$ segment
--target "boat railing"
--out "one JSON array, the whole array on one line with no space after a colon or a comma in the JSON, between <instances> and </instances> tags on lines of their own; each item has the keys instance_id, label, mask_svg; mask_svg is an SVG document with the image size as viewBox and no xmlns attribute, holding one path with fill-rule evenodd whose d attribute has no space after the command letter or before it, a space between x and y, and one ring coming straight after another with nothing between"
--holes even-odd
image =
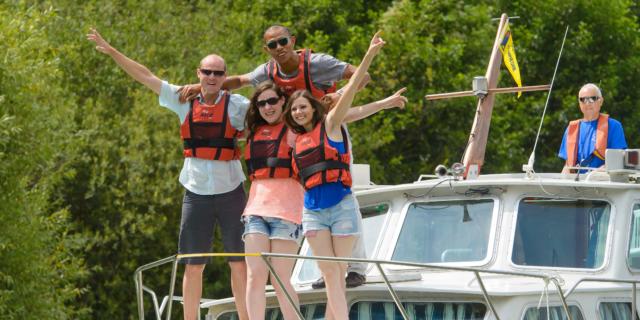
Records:
<instances>
[{"instance_id":1,"label":"boat railing","mask_svg":"<svg viewBox=\"0 0 640 320\"><path fill-rule=\"evenodd\" d=\"M288 254L264 253L248 253L244 254L234 253L198 253L196 254L178 254L141 266L135 272L134 277L136 288L136 295L138 306L139 319L144 320L144 313L143 296L145 291L151 295L157 320L162 319L162 315L166 310L166 320L170 319L172 302L182 300L178 297L174 296L175 284L178 263L180 259L196 257L217 257L244 256L261 257L280 286L284 287L283 283L274 270L269 258L306 259L324 261L347 262L361 262L375 264L396 306L405 320L410 319L407 313L382 266L391 265L439 270L467 272L473 273L478 283L485 301L496 320L500 320L492 301L480 274L509 275L541 279L545 284L553 283L556 288L568 320L572 320L566 300L566 297L560 285L561 279L555 276L545 274L485 269L467 267L436 265L432 264L384 260L315 256L307 256ZM153 290L143 285L143 272L169 263L172 263L171 281L168 295L164 297L162 303L158 304L157 296ZM596 279L593 281L628 282L633 282L635 304L635 283L640 282L636 280L624 280ZM285 295L290 304L294 305L293 299L288 292L284 290ZM305 319L300 311L295 307L298 319ZM575 286L567 294L571 293ZM591 279L584 279L585 282Z\"/></svg>"},{"instance_id":2,"label":"boat railing","mask_svg":"<svg viewBox=\"0 0 640 320\"><path fill-rule=\"evenodd\" d=\"M584 283L591 282L619 283L631 284L632 288L631 299L631 310L632 314L630 319L636 319L636 307L637 289L637 285L640 284L640 279L620 279L598 278L593 277L591 278L584 278L580 279L568 290L564 296L565 299L569 297L573 293L579 285Z\"/></svg>"},{"instance_id":3,"label":"boat railing","mask_svg":"<svg viewBox=\"0 0 640 320\"><path fill-rule=\"evenodd\" d=\"M385 284L404 320L410 320L409 316L381 265L395 265L400 266L451 271L471 272L475 275L485 300L496 320L501 320L488 293L480 275L482 273L528 277L541 279L545 283L553 283L557 290L568 320L572 320L572 318L558 278L554 276L532 273L494 270L466 267L448 266L420 263L397 261L367 259L317 256L305 256L286 254L264 253L260 255L262 256L279 285L283 286L281 280L274 272L268 260L269 257L296 259L306 259L324 261L347 262L362 262L375 264L382 277ZM289 302L293 304L293 301L285 289L285 293ZM304 319L299 311L297 311L299 319Z\"/></svg>"}]
</instances>

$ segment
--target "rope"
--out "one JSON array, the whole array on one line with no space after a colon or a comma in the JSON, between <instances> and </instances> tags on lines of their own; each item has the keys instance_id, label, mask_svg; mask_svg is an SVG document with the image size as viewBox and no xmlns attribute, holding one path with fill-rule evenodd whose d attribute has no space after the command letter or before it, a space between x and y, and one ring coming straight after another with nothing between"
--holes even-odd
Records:
<instances>
[{"instance_id":1,"label":"rope","mask_svg":"<svg viewBox=\"0 0 640 320\"><path fill-rule=\"evenodd\" d=\"M549 278L544 278L544 281L545 285L540 297L537 307L538 311L539 310L542 302L543 297L545 297L546 301L547 319L548 320L550 320L550 316L549 299L548 294Z\"/></svg>"}]
</instances>

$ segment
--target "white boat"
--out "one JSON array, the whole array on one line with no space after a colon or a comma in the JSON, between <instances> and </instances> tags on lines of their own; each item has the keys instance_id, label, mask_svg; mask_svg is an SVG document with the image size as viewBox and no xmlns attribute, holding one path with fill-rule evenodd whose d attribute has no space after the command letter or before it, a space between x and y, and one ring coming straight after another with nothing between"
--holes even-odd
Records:
<instances>
[{"instance_id":1,"label":"white boat","mask_svg":"<svg viewBox=\"0 0 640 320\"><path fill-rule=\"evenodd\" d=\"M364 183L355 193L363 213L364 237L369 262L366 284L346 291L351 320L392 319L458 320L475 319L628 320L637 318L637 285L640 281L640 150L607 150L606 170L579 174L540 174L533 171L532 162L525 166L526 173L478 175L484 156L484 141L478 143L477 124L489 120L476 118L464 164L450 169L439 167L433 177L420 176L417 181L398 185L381 186ZM291 280L300 299L300 319L324 319L326 291L311 289L311 283L320 277L308 245L304 243L297 261ZM201 307L207 310L206 320L237 320L233 298L202 301ZM153 292L142 285L142 271L169 261L175 262L175 257L142 268L136 273L140 314L142 319L142 291ZM274 291L267 292L267 319L282 319ZM158 320L171 299L166 298L160 306L153 295ZM495 67L490 63L488 92L491 97L491 68ZM480 156L474 155L473 144L480 145ZM478 109L489 99L481 97Z\"/></svg>"},{"instance_id":2,"label":"white boat","mask_svg":"<svg viewBox=\"0 0 640 320\"><path fill-rule=\"evenodd\" d=\"M484 175L475 180L464 180L450 176L391 186L377 186L356 192L364 218L365 242L371 259L378 262L369 264L366 285L346 290L351 319L403 319L403 313L410 319L546 319L549 311L549 319L587 319L616 320L631 319L632 310L638 301L635 294L640 272L640 185L635 182L640 172L624 174L605 172L583 175L576 181L575 175L547 174L506 174ZM325 291L311 289L311 283L320 276L312 260L298 260L292 279L300 299L302 316L306 319L320 319L324 317ZM206 319L236 319L233 298L202 303L209 311ZM268 293L268 319L281 319L275 295ZM398 309L379 269L382 269L404 310ZM309 248L305 243L300 254L309 255ZM611 182L611 174L618 180L623 177L629 181Z\"/></svg>"}]
</instances>

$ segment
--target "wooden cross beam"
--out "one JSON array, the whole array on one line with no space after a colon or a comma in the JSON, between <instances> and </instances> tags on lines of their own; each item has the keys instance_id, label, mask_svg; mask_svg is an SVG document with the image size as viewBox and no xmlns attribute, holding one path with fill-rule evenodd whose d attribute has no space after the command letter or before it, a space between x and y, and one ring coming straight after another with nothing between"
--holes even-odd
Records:
<instances>
[{"instance_id":1,"label":"wooden cross beam","mask_svg":"<svg viewBox=\"0 0 640 320\"><path fill-rule=\"evenodd\" d=\"M512 93L519 92L542 91L547 91L550 89L550 85L536 85L534 86L514 87L489 89L487 94L500 93ZM436 100L452 98L464 97L471 96L475 96L475 93L472 91L461 91L457 92L446 93L436 94L432 94L424 96L428 100Z\"/></svg>"}]
</instances>

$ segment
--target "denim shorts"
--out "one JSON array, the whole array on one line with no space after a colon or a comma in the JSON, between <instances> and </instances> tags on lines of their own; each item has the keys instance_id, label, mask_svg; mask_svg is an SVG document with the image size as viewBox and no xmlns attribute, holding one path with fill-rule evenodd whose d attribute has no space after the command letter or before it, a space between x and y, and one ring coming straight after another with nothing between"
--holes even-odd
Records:
<instances>
[{"instance_id":1,"label":"denim shorts","mask_svg":"<svg viewBox=\"0 0 640 320\"><path fill-rule=\"evenodd\" d=\"M251 215L243 217L244 223L244 230L243 239L247 234L258 233L266 235L269 239L290 240L294 241L300 245L302 238L302 226L286 220L278 218Z\"/></svg>"},{"instance_id":2,"label":"denim shorts","mask_svg":"<svg viewBox=\"0 0 640 320\"><path fill-rule=\"evenodd\" d=\"M317 210L304 209L302 221L303 229L305 234L310 231L329 230L331 235L338 236L358 235L361 233L359 221L359 213L355 198L353 194L348 194L337 204L328 208Z\"/></svg>"}]
</instances>

